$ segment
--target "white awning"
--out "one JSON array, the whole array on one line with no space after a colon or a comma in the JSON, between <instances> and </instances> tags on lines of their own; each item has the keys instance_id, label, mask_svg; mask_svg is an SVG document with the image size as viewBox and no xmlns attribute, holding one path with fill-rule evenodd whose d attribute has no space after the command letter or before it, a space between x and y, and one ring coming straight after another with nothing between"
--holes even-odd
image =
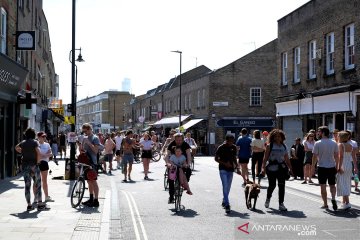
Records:
<instances>
[{"instance_id":1,"label":"white awning","mask_svg":"<svg viewBox=\"0 0 360 240\"><path fill-rule=\"evenodd\" d=\"M155 126L174 125L179 125L179 116L174 116L176 117L172 117L164 118L158 121L153 124ZM189 118L191 116L189 115L185 115L187 116L182 115L181 117L181 121L183 121Z\"/></svg>"},{"instance_id":2,"label":"white awning","mask_svg":"<svg viewBox=\"0 0 360 240\"><path fill-rule=\"evenodd\" d=\"M181 129L186 130L202 121L203 120L205 119L193 119L189 121L180 127Z\"/></svg>"},{"instance_id":3,"label":"white awning","mask_svg":"<svg viewBox=\"0 0 360 240\"><path fill-rule=\"evenodd\" d=\"M342 92L344 93L331 94L322 96L318 96L311 98L305 98L300 100L296 100L276 103L276 112L278 117L287 116L291 116L302 115L323 113L332 112L339 112L352 111L353 115L356 116L356 96L351 92Z\"/></svg>"}]
</instances>

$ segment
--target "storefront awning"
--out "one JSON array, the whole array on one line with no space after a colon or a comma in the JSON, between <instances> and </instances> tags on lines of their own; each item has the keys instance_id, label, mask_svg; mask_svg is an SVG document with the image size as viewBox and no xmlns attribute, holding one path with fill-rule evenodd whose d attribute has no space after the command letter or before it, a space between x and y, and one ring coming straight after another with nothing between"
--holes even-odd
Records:
<instances>
[{"instance_id":1,"label":"storefront awning","mask_svg":"<svg viewBox=\"0 0 360 240\"><path fill-rule=\"evenodd\" d=\"M179 125L179 116L174 116L176 117L172 117L164 118L158 121L153 124L155 126L169 126L173 125L174 126ZM181 117L181 121L184 121L190 117L190 115L182 115Z\"/></svg>"},{"instance_id":2,"label":"storefront awning","mask_svg":"<svg viewBox=\"0 0 360 240\"><path fill-rule=\"evenodd\" d=\"M203 120L205 119L193 119L189 121L181 126L180 129L185 130L186 130L197 124Z\"/></svg>"}]
</instances>

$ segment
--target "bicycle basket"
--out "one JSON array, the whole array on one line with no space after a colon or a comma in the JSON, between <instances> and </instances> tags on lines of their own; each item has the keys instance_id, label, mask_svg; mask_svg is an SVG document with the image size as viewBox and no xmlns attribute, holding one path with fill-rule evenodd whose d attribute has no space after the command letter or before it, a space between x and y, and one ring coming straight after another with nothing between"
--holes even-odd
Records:
<instances>
[{"instance_id":1,"label":"bicycle basket","mask_svg":"<svg viewBox=\"0 0 360 240\"><path fill-rule=\"evenodd\" d=\"M80 153L77 159L79 163L87 164L90 165L90 160L86 153Z\"/></svg>"}]
</instances>

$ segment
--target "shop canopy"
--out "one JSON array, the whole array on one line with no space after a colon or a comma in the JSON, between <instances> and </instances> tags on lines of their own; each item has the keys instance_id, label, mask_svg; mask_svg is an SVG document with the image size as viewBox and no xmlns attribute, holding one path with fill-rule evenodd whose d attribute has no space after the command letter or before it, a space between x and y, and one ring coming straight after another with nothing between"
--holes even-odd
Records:
<instances>
[{"instance_id":1,"label":"shop canopy","mask_svg":"<svg viewBox=\"0 0 360 240\"><path fill-rule=\"evenodd\" d=\"M176 116L172 117L164 118L154 123L153 126L159 126L157 127L164 126L174 126L179 125L179 116ZM190 117L190 115L182 115L181 117L181 121L184 121Z\"/></svg>"},{"instance_id":2,"label":"shop canopy","mask_svg":"<svg viewBox=\"0 0 360 240\"><path fill-rule=\"evenodd\" d=\"M205 119L193 119L184 124L180 127L181 131L184 131L188 129L197 124L203 120Z\"/></svg>"}]
</instances>

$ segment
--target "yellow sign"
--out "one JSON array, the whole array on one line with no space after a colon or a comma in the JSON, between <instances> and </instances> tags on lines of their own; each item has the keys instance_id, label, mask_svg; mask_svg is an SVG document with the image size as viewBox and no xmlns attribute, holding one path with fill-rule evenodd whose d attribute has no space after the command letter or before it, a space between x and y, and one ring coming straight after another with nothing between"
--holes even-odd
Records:
<instances>
[{"instance_id":1,"label":"yellow sign","mask_svg":"<svg viewBox=\"0 0 360 240\"><path fill-rule=\"evenodd\" d=\"M52 110L58 114L60 115L64 115L64 109L62 108L53 108Z\"/></svg>"},{"instance_id":2,"label":"yellow sign","mask_svg":"<svg viewBox=\"0 0 360 240\"><path fill-rule=\"evenodd\" d=\"M50 98L49 101L49 108L56 109L58 109L62 107L62 100L60 99L54 98Z\"/></svg>"},{"instance_id":3,"label":"yellow sign","mask_svg":"<svg viewBox=\"0 0 360 240\"><path fill-rule=\"evenodd\" d=\"M75 124L75 117L73 116L65 116L64 119L64 123L67 124Z\"/></svg>"}]
</instances>

